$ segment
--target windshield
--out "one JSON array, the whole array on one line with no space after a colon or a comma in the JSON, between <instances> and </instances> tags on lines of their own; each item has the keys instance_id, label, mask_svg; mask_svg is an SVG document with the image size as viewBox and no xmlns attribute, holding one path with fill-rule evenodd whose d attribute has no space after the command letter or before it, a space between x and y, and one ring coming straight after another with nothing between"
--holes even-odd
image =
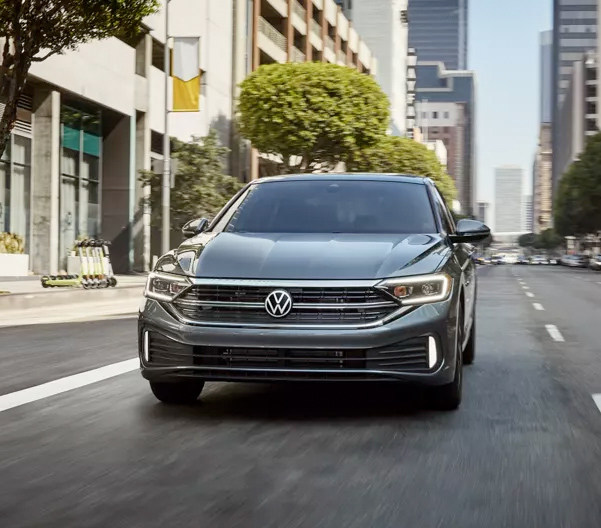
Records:
<instances>
[{"instance_id":1,"label":"windshield","mask_svg":"<svg viewBox=\"0 0 601 528\"><path fill-rule=\"evenodd\" d=\"M395 234L429 234L437 232L435 219L425 185L401 182L311 180L307 181L277 181L253 186L228 216L222 230L233 233L296 233Z\"/></svg>"}]
</instances>

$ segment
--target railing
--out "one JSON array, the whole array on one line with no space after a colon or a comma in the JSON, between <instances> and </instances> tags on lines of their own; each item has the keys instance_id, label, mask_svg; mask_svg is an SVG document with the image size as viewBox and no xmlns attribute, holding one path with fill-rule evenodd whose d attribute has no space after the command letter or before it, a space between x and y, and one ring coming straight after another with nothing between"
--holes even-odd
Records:
<instances>
[{"instance_id":1,"label":"railing","mask_svg":"<svg viewBox=\"0 0 601 528\"><path fill-rule=\"evenodd\" d=\"M334 52L335 48L335 46L334 42L332 38L328 36L326 36L325 41L325 47L329 49L333 52Z\"/></svg>"},{"instance_id":2,"label":"railing","mask_svg":"<svg viewBox=\"0 0 601 528\"><path fill-rule=\"evenodd\" d=\"M316 20L312 19L311 22L311 31L315 34L320 38L321 38L322 34L322 27Z\"/></svg>"},{"instance_id":3,"label":"railing","mask_svg":"<svg viewBox=\"0 0 601 528\"><path fill-rule=\"evenodd\" d=\"M292 0L293 2L293 10L303 21L306 20L307 11L306 10L298 1L299 0Z\"/></svg>"},{"instance_id":4,"label":"railing","mask_svg":"<svg viewBox=\"0 0 601 528\"><path fill-rule=\"evenodd\" d=\"M306 59L306 55L297 48L293 46L292 51L292 62L305 62Z\"/></svg>"},{"instance_id":5,"label":"railing","mask_svg":"<svg viewBox=\"0 0 601 528\"><path fill-rule=\"evenodd\" d=\"M287 49L287 41L286 37L262 17L259 17L259 31L262 33L273 42L281 49L285 52Z\"/></svg>"},{"instance_id":6,"label":"railing","mask_svg":"<svg viewBox=\"0 0 601 528\"><path fill-rule=\"evenodd\" d=\"M345 64L347 63L347 57L346 53L342 50L338 50L337 54L337 58L339 62L341 62Z\"/></svg>"}]
</instances>

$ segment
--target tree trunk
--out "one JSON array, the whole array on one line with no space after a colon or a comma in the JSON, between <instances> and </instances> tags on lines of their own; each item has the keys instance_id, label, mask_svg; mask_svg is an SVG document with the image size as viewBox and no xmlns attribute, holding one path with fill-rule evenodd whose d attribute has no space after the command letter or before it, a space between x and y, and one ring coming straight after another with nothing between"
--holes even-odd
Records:
<instances>
[{"instance_id":1,"label":"tree trunk","mask_svg":"<svg viewBox=\"0 0 601 528\"><path fill-rule=\"evenodd\" d=\"M0 117L0 157L4 154L5 148L9 141L11 132L17 119L17 111L19 100L24 89L31 60L24 56L21 50L17 49L14 55L7 53L5 46L5 51L0 69L0 102L5 104L4 111Z\"/></svg>"}]
</instances>

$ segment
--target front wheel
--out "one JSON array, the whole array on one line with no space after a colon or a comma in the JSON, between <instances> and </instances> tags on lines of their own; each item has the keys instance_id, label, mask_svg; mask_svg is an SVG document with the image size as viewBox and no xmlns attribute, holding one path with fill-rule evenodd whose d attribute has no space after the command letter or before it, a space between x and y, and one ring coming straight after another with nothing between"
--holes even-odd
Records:
<instances>
[{"instance_id":1,"label":"front wheel","mask_svg":"<svg viewBox=\"0 0 601 528\"><path fill-rule=\"evenodd\" d=\"M177 405L194 403L198 398L204 387L204 381L196 381L192 382L186 381L187 382L170 383L150 382L150 386L153 393L158 400L164 403Z\"/></svg>"},{"instance_id":2,"label":"front wheel","mask_svg":"<svg viewBox=\"0 0 601 528\"><path fill-rule=\"evenodd\" d=\"M455 374L452 382L450 383L432 388L430 394L430 400L433 408L444 411L450 411L458 409L461 403L462 399L463 367L463 351L461 350L463 341L463 311L460 307L457 319L458 323L456 341L456 363Z\"/></svg>"}]
</instances>

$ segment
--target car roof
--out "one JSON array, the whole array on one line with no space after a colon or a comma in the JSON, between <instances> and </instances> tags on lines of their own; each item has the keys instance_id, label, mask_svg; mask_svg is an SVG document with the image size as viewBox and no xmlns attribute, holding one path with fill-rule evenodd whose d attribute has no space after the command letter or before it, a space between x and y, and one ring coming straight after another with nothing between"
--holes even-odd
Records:
<instances>
[{"instance_id":1,"label":"car roof","mask_svg":"<svg viewBox=\"0 0 601 528\"><path fill-rule=\"evenodd\" d=\"M304 174L292 174L261 178L252 182L254 184L261 184L279 181L354 181L402 182L425 185L433 183L430 178L415 175L388 173L308 173Z\"/></svg>"}]
</instances>

